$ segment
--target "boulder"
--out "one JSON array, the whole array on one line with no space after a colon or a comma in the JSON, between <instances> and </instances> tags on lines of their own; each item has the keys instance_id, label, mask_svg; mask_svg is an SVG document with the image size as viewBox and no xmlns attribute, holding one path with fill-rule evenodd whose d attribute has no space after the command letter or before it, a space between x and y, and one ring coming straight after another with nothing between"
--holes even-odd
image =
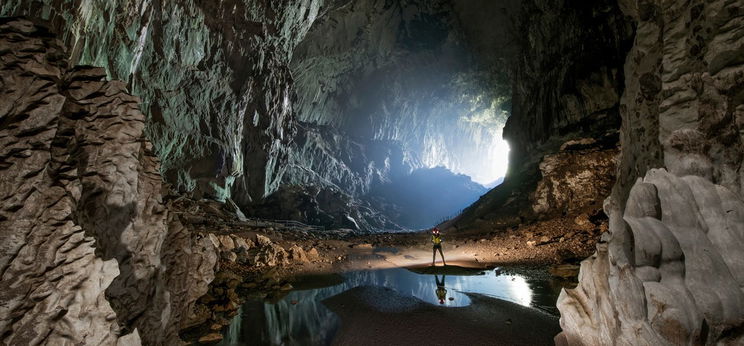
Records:
<instances>
[{"instance_id":1,"label":"boulder","mask_svg":"<svg viewBox=\"0 0 744 346\"><path fill-rule=\"evenodd\" d=\"M220 235L218 237L220 245L220 249L224 251L231 251L235 249L235 243L233 239L230 235Z\"/></svg>"},{"instance_id":2,"label":"boulder","mask_svg":"<svg viewBox=\"0 0 744 346\"><path fill-rule=\"evenodd\" d=\"M242 251L246 251L250 249L252 246L253 242L251 241L247 241L243 238L238 236L233 236L233 241L235 245L235 249L238 250L242 249Z\"/></svg>"},{"instance_id":3,"label":"boulder","mask_svg":"<svg viewBox=\"0 0 744 346\"><path fill-rule=\"evenodd\" d=\"M574 218L574 223L579 226L586 226L592 224L588 214L584 213L583 213L581 214L580 214Z\"/></svg>"},{"instance_id":4,"label":"boulder","mask_svg":"<svg viewBox=\"0 0 744 346\"><path fill-rule=\"evenodd\" d=\"M221 258L226 261L233 263L237 262L238 256L235 252L229 251L222 251L221 254Z\"/></svg>"},{"instance_id":5,"label":"boulder","mask_svg":"<svg viewBox=\"0 0 744 346\"><path fill-rule=\"evenodd\" d=\"M218 248L218 250L221 246L222 245L218 236L212 233L207 233L207 236L214 248Z\"/></svg>"},{"instance_id":6,"label":"boulder","mask_svg":"<svg viewBox=\"0 0 744 346\"><path fill-rule=\"evenodd\" d=\"M266 266L271 267L281 265L286 265L290 263L290 256L284 248L277 244L272 242L266 237L259 235L257 237L258 242L256 246L244 253L241 253L240 258L244 264L253 265L257 267L261 267Z\"/></svg>"},{"instance_id":7,"label":"boulder","mask_svg":"<svg viewBox=\"0 0 744 346\"><path fill-rule=\"evenodd\" d=\"M314 247L307 251L307 253L308 259L311 261L316 261L320 259L320 255L318 251L315 247Z\"/></svg>"},{"instance_id":8,"label":"boulder","mask_svg":"<svg viewBox=\"0 0 744 346\"><path fill-rule=\"evenodd\" d=\"M256 241L257 245L261 247L270 246L272 243L271 239L263 235L258 234L257 236L256 234Z\"/></svg>"},{"instance_id":9,"label":"boulder","mask_svg":"<svg viewBox=\"0 0 744 346\"><path fill-rule=\"evenodd\" d=\"M308 256L307 255L303 249L299 246L295 244L289 249L289 256L291 260L297 263L305 263L309 262Z\"/></svg>"}]
</instances>

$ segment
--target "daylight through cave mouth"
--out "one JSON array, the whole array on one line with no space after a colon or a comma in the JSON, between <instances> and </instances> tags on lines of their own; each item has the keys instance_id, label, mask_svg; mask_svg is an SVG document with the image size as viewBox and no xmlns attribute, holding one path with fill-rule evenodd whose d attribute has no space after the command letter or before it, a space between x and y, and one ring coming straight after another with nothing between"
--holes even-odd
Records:
<instances>
[{"instance_id":1,"label":"daylight through cave mouth","mask_svg":"<svg viewBox=\"0 0 744 346\"><path fill-rule=\"evenodd\" d=\"M495 34L505 47L497 53L482 54L472 37L483 32L473 32L473 23L464 4L439 3L423 6L412 12L401 4L369 1L349 3L332 9L317 19L304 39L294 50L290 67L295 83L297 119L300 125L284 181L286 185L295 185L295 194L310 184L319 190L330 189L359 200L378 213L376 218L364 213L355 212L327 217L329 201L318 201L315 215L287 215L302 221L359 229L389 230L398 228L417 229L430 227L445 218L453 216L503 180L508 166L509 145L501 136L511 105L511 88L505 61L511 49L504 34Z\"/></svg>"}]
</instances>

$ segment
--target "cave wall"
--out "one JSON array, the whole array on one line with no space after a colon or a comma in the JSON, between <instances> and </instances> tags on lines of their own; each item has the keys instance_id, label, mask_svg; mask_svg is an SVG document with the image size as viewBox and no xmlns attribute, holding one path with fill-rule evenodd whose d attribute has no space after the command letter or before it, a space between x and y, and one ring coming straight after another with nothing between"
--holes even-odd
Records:
<instances>
[{"instance_id":1,"label":"cave wall","mask_svg":"<svg viewBox=\"0 0 744 346\"><path fill-rule=\"evenodd\" d=\"M309 223L325 220L322 224L327 227L351 227L347 219L351 216L362 229L375 230L367 225L387 225L384 229L399 229L400 217L410 202L398 195L383 192L404 181L416 169L441 165L452 170L480 176L487 175L481 168L499 164L481 159L493 155L505 117L502 107L504 90L496 90L495 81L475 56L463 30L463 22L451 1L424 1L416 0L394 1L364 0L360 1L339 1L328 5L296 48L290 65L295 83L298 126L290 151L282 188L273 196L249 209L249 213L271 218L288 218ZM299 205L310 205L308 214L291 210ZM277 212L272 203L280 205L285 211ZM463 191L475 191L462 182ZM382 212L389 220L383 220L375 210ZM338 212L343 204L348 212Z\"/></svg>"},{"instance_id":2,"label":"cave wall","mask_svg":"<svg viewBox=\"0 0 744 346\"><path fill-rule=\"evenodd\" d=\"M493 144L500 139L500 128L505 120L501 99L491 77L477 61L465 36L460 19L451 1L430 1L412 0L398 1L364 0L345 2L318 19L295 51L291 66L296 81L298 118L305 123L332 127L344 136L364 146L393 141L399 145L406 155L418 158L425 167L444 166L456 172L483 179L482 167L490 167L479 158L492 155ZM353 191L368 191L372 176L363 171L358 173ZM298 140L300 148L316 146L301 142L315 140L309 136ZM378 168L385 162L375 161Z\"/></svg>"},{"instance_id":3,"label":"cave wall","mask_svg":"<svg viewBox=\"0 0 744 346\"><path fill-rule=\"evenodd\" d=\"M563 331L556 341L571 344L665 345L704 344L736 345L744 343L744 227L741 177L742 149L741 119L744 111L744 8L740 1L644 1L620 0L620 7L638 24L634 44L625 62L625 90L621 102L622 130L622 151L617 182L611 196L605 203L605 211L610 215L610 229L598 246L596 254L582 263L579 287L562 292L558 303Z\"/></svg>"},{"instance_id":4,"label":"cave wall","mask_svg":"<svg viewBox=\"0 0 744 346\"><path fill-rule=\"evenodd\" d=\"M139 99L129 94L123 81L106 81L106 72L100 68L71 65L61 42L45 28L26 20L2 19L0 23L0 83L3 87L0 103L0 186L0 221L2 250L0 254L0 335L4 344L22 345L27 344L161 344L178 340L178 331L189 318L190 308L196 299L205 293L214 275L216 253L212 242L189 232L167 208L162 196L163 186L153 146L144 136L145 118L138 105Z\"/></svg>"},{"instance_id":5,"label":"cave wall","mask_svg":"<svg viewBox=\"0 0 744 346\"><path fill-rule=\"evenodd\" d=\"M180 191L219 200L230 198L247 210L283 185L317 185L323 189L340 190L355 199L369 192L377 183L388 182L421 166L440 164L477 174L481 156L490 156L504 116L499 102L487 92L492 86L474 66L474 61L459 29L462 21L453 12L449 1L295 1L85 1L13 0L0 4L0 15L22 15L45 20L69 50L72 64L88 64L104 67L109 78L124 80L131 93L141 98L146 120L145 131L161 161L161 174Z\"/></svg>"},{"instance_id":6,"label":"cave wall","mask_svg":"<svg viewBox=\"0 0 744 346\"><path fill-rule=\"evenodd\" d=\"M508 69L512 85L511 112L502 134L510 144L509 170L503 184L493 189L455 219L446 223L445 227L460 230L486 230L499 229L580 212L588 208L601 209L603 199L609 195L613 185L617 164L620 99L623 89L623 61L632 41L633 27L613 0L579 3L534 0L521 2L518 6L510 6L508 1L500 10L513 20L506 24L507 38L491 37L493 41L512 42L513 52L495 63ZM492 45L482 44L482 49L494 49ZM474 23L473 27L488 26L483 23Z\"/></svg>"},{"instance_id":7,"label":"cave wall","mask_svg":"<svg viewBox=\"0 0 744 346\"><path fill-rule=\"evenodd\" d=\"M510 156L510 170L517 174L525 166L540 160L546 152L556 151L556 145L577 137L589 137L598 138L608 132L615 132L620 127L619 102L623 87L622 65L632 37L633 28L620 11L615 1L607 0L589 3L563 3L535 0L524 3L519 15L517 43L520 47L513 77L513 103L512 113L504 128L504 136L513 147Z\"/></svg>"},{"instance_id":8,"label":"cave wall","mask_svg":"<svg viewBox=\"0 0 744 346\"><path fill-rule=\"evenodd\" d=\"M125 81L130 91L141 99L143 112L147 115L147 133L161 162L163 177L182 191L191 191L198 197L204 195L222 200L232 195L238 204L246 204L279 188L293 131L292 81L288 66L294 46L300 41L318 15L322 4L320 0L285 1L216 1L106 0L86 1L8 0L0 4L0 16L24 15L49 21L70 52L72 64L88 64L105 68L108 77Z\"/></svg>"}]
</instances>

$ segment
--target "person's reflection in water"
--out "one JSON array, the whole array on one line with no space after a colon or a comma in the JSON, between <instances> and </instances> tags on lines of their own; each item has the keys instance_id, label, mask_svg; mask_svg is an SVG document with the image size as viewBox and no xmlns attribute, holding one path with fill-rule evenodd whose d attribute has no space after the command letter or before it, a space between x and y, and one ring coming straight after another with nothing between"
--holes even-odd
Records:
<instances>
[{"instance_id":1,"label":"person's reflection in water","mask_svg":"<svg viewBox=\"0 0 744 346\"><path fill-rule=\"evenodd\" d=\"M445 287L445 281L446 277L444 274L440 283L438 275L435 275L436 286L437 286L436 290L436 294L440 304L444 304L447 297L447 291Z\"/></svg>"}]
</instances>

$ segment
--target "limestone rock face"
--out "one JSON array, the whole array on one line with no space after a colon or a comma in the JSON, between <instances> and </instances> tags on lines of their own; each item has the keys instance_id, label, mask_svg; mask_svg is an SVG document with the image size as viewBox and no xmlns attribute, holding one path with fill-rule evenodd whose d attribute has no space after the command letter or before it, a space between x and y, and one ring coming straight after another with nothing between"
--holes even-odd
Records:
<instances>
[{"instance_id":1,"label":"limestone rock face","mask_svg":"<svg viewBox=\"0 0 744 346\"><path fill-rule=\"evenodd\" d=\"M744 203L739 195L702 177L690 175L679 177L662 169L651 169L631 190L622 218L618 220L620 210L612 210L610 232L607 243L600 244L596 255L582 263L579 287L562 291L558 306L562 314L561 324L568 344L672 345L695 344L740 344L744 339L741 328L744 323L744 262L741 255L744 248Z\"/></svg>"},{"instance_id":2,"label":"limestone rock face","mask_svg":"<svg viewBox=\"0 0 744 346\"><path fill-rule=\"evenodd\" d=\"M610 217L610 229L594 256L582 263L579 287L563 292L559 300L564 333L556 339L570 344L669 345L692 344L719 344L732 345L744 343L744 280L744 229L741 169L743 151L740 119L744 108L742 93L744 82L744 4L734 1L674 2L622 0L621 9L638 23L635 43L626 61L625 74L626 90L622 98L622 150L618 180L611 197L605 202L605 210Z\"/></svg>"},{"instance_id":3,"label":"limestone rock face","mask_svg":"<svg viewBox=\"0 0 744 346\"><path fill-rule=\"evenodd\" d=\"M428 0L361 0L330 2L295 50L290 66L295 80L296 104L299 131L291 147L288 170L283 180L290 184L314 185L325 191L342 191L353 198L325 199L331 202L355 199L350 205L363 205L361 209L343 214L336 211L338 203L319 204L310 215L289 215L293 219L313 224L366 230L397 228L365 209L368 204L395 223L410 228L427 227L459 211L483 193L473 193L474 198L463 202L457 197L445 210L420 193L413 204L400 194L386 192L417 178L412 172L442 166L457 174L467 174L479 183L490 183L498 178L493 172L503 167L502 160L482 158L506 158L508 147L502 140L501 133L509 106L509 78L501 60L511 50L503 30L476 30L475 26L488 27L506 25L509 19L499 12L502 4L515 2ZM488 31L488 40L501 38L497 47L475 47L483 38L483 31ZM317 219L315 209L323 210L330 217ZM428 215L410 217L410 210L428 212ZM271 196L275 200L287 200L282 196ZM490 12L485 16L478 12L484 9ZM280 188L280 194L287 195L288 190Z\"/></svg>"},{"instance_id":4,"label":"limestone rock face","mask_svg":"<svg viewBox=\"0 0 744 346\"><path fill-rule=\"evenodd\" d=\"M632 41L633 27L623 14L615 0L605 0L589 2L560 2L545 0L520 1L519 6L506 7L514 21L511 42L516 42L512 76L512 109L502 136L510 142L509 170L503 183L490 191L446 226L456 229L492 229L513 226L555 216L555 213L569 213L591 205L599 207L609 194L615 171L614 157L617 153L617 132L620 127L620 100L623 90L623 62ZM583 140L594 144L580 144Z\"/></svg>"},{"instance_id":5,"label":"limestone rock face","mask_svg":"<svg viewBox=\"0 0 744 346\"><path fill-rule=\"evenodd\" d=\"M136 99L123 93L122 84L102 82L103 70L82 68L68 71L64 52L49 35L24 20L0 23L0 45L2 53L1 77L4 92L0 116L3 121L1 132L2 177L0 191L3 206L1 222L3 250L0 259L2 276L0 329L5 344L45 343L50 344L78 343L115 344L124 333L117 324L116 314L104 293L119 274L121 265L104 249L107 244L118 245L125 233L138 232L130 220L113 219L109 225L93 226L79 215L98 211L122 217L145 206L129 199L138 195L137 186L141 181L145 190L151 188L149 177L139 172L138 155L146 156L146 144L137 141L143 129L142 118L136 107ZM104 194L98 183L103 180L110 183ZM163 223L162 216L156 214L152 221ZM138 343L137 333L128 339ZM128 151L116 150L123 145Z\"/></svg>"},{"instance_id":6,"label":"limestone rock face","mask_svg":"<svg viewBox=\"0 0 744 346\"><path fill-rule=\"evenodd\" d=\"M9 0L0 4L0 16L23 15L49 21L70 52L72 65L85 64L104 67L109 78L125 80L131 92L142 100L142 110L147 116L147 133L161 162L163 177L182 191L193 191L196 197L207 196L222 200L232 194L239 206L259 198L277 188L284 172L288 146L293 132L291 76L288 67L293 49L319 14L322 0L280 1L155 1L151 0L79 1Z\"/></svg>"},{"instance_id":7,"label":"limestone rock face","mask_svg":"<svg viewBox=\"0 0 744 346\"><path fill-rule=\"evenodd\" d=\"M510 161L510 173L518 173L547 154L555 153L566 140L590 137L598 138L608 132L615 132L620 126L619 103L623 88L622 78L624 58L632 39L632 26L620 10L616 0L604 0L589 2L566 3L547 0L531 0L523 2L521 13L515 13L519 32L515 34L520 47L514 74L513 103L512 112L504 129L504 136L511 144Z\"/></svg>"},{"instance_id":8,"label":"limestone rock face","mask_svg":"<svg viewBox=\"0 0 744 346\"><path fill-rule=\"evenodd\" d=\"M234 202L244 210L280 189L280 185L317 185L326 190L337 189L355 199L369 192L375 183L392 180L424 165L412 152L425 150L427 165L440 163L453 168L466 166L469 174L479 174L480 158L488 155L502 123L494 125L487 117L498 108L483 93L491 85L473 85L483 77L472 64L449 0L409 0L398 2L367 0L354 2L313 0L249 1L142 0L88 1L9 0L0 5L0 16L21 15L48 21L70 52L72 64L87 64L104 67L109 78L123 80L132 94L139 97L146 120L145 132L161 162L161 172L166 182L194 196ZM374 214L360 209L349 216L367 229L360 214ZM373 227L381 227L386 222L368 222ZM331 210L335 205L320 205L320 209ZM338 219L350 227L345 216ZM303 222L312 223L311 218L299 218ZM359 40L348 33L361 33ZM453 134L442 128L455 128Z\"/></svg>"},{"instance_id":9,"label":"limestone rock face","mask_svg":"<svg viewBox=\"0 0 744 346\"><path fill-rule=\"evenodd\" d=\"M106 80L104 69L87 67L70 68L64 48L48 31L25 20L2 19L0 23L0 80L3 96L0 100L0 198L2 205L0 220L2 250L0 254L0 334L5 344L136 344L142 341L149 344L177 341L180 321L187 318L190 304L205 292L214 274L216 256L211 245L186 230L168 212L161 198L162 184L152 146L144 137L144 115L140 112L137 98L129 95L123 82Z\"/></svg>"},{"instance_id":10,"label":"limestone rock face","mask_svg":"<svg viewBox=\"0 0 744 346\"><path fill-rule=\"evenodd\" d=\"M537 214L544 215L564 213L571 214L578 212L587 207L601 208L597 196L608 196L615 180L616 160L619 150L614 147L614 141L610 141L609 148L603 147L592 138L581 139L566 142L558 153L545 156L540 164L541 178L537 185L533 198L532 209Z\"/></svg>"}]
</instances>

